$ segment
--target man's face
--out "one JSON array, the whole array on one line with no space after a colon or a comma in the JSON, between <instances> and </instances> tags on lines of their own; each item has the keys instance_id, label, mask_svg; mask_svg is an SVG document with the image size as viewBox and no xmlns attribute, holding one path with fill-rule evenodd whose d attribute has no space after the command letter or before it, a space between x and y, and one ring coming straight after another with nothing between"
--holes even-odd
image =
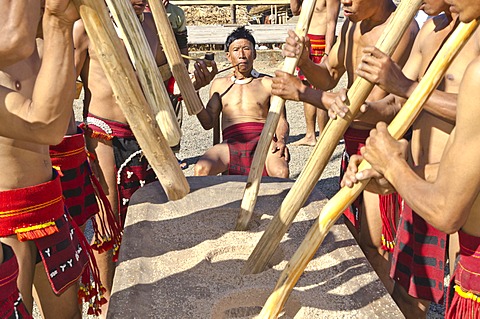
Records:
<instances>
[{"instance_id":1,"label":"man's face","mask_svg":"<svg viewBox=\"0 0 480 319\"><path fill-rule=\"evenodd\" d=\"M343 8L344 16L348 18L353 22L358 22L370 18L375 12L377 5L377 0L341 0Z\"/></svg>"},{"instance_id":2,"label":"man's face","mask_svg":"<svg viewBox=\"0 0 480 319\"><path fill-rule=\"evenodd\" d=\"M435 16L441 13L441 12L448 11L449 7L449 6L444 0L438 1L440 0L424 0L420 8L422 10L428 15L431 16Z\"/></svg>"},{"instance_id":3,"label":"man's face","mask_svg":"<svg viewBox=\"0 0 480 319\"><path fill-rule=\"evenodd\" d=\"M445 0L450 5L450 11L453 13L458 13L460 21L466 23L472 21L480 16L480 1L476 0Z\"/></svg>"},{"instance_id":4,"label":"man's face","mask_svg":"<svg viewBox=\"0 0 480 319\"><path fill-rule=\"evenodd\" d=\"M136 15L140 15L144 12L147 2L147 0L130 0L131 3L136 14Z\"/></svg>"},{"instance_id":5,"label":"man's face","mask_svg":"<svg viewBox=\"0 0 480 319\"><path fill-rule=\"evenodd\" d=\"M253 62L256 57L256 53L253 44L249 40L245 39L237 39L230 44L229 49L227 53L227 57L229 61L233 66L238 64L237 69L241 72L248 71L253 68Z\"/></svg>"}]
</instances>

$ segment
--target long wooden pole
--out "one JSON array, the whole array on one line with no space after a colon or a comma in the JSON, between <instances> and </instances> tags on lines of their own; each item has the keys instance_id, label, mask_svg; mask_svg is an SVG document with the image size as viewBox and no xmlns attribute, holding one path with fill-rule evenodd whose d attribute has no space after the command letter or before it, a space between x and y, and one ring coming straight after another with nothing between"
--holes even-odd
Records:
<instances>
[{"instance_id":1,"label":"long wooden pole","mask_svg":"<svg viewBox=\"0 0 480 319\"><path fill-rule=\"evenodd\" d=\"M254 155L250 171L245 188L239 215L238 214L235 230L245 230L247 227L253 213L259 190L262 174L270 144L279 121L280 115L286 101L278 96L273 96L267 118L256 149ZM316 4L316 0L307 0L302 3L302 9L295 30L296 34L300 36L306 36L312 15ZM293 74L298 62L297 58L286 57L281 71Z\"/></svg>"},{"instance_id":2,"label":"long wooden pole","mask_svg":"<svg viewBox=\"0 0 480 319\"><path fill-rule=\"evenodd\" d=\"M279 279L273 292L268 299L263 308L259 318L276 318L282 309L289 295L308 263L312 258L333 225L343 212L358 196L369 182L369 179L355 184L353 188L344 187L328 202L311 228L300 246L286 266ZM475 31L478 25L477 20L467 24L460 24L445 43L433 61L431 65L419 84L395 118L388 127L388 130L396 140L401 138L419 115L425 102L441 81L447 69L457 54ZM359 169L363 170L371 167L366 161L362 161Z\"/></svg>"},{"instance_id":3,"label":"long wooden pole","mask_svg":"<svg viewBox=\"0 0 480 319\"><path fill-rule=\"evenodd\" d=\"M154 170L168 198L174 200L184 197L189 191L189 185L160 129L139 85L134 71L124 47L116 33L104 2L96 0L73 0L84 23L89 39L93 43L103 69L116 97L117 102L125 116L149 163Z\"/></svg>"},{"instance_id":4,"label":"long wooden pole","mask_svg":"<svg viewBox=\"0 0 480 319\"><path fill-rule=\"evenodd\" d=\"M159 1L150 1L149 6L153 15L162 46L174 77L179 87L189 115L195 115L204 109L203 104L195 90L190 78L182 57L167 15L164 5Z\"/></svg>"},{"instance_id":5,"label":"long wooden pole","mask_svg":"<svg viewBox=\"0 0 480 319\"><path fill-rule=\"evenodd\" d=\"M158 124L165 138L170 146L174 146L179 143L181 136L181 130L174 111L167 91L164 85L163 80L156 64L155 59L141 25L137 17L129 0L107 0L106 2L120 32L129 56L132 63L137 72L138 78L146 98L155 115Z\"/></svg>"},{"instance_id":6,"label":"long wooden pole","mask_svg":"<svg viewBox=\"0 0 480 319\"><path fill-rule=\"evenodd\" d=\"M262 237L247 261L242 271L245 274L262 272L279 244L283 236L290 226L298 212L308 198L319 179L335 148L351 122L359 111L360 107L373 89L374 85L363 78L357 77L348 93L349 111L344 119L339 117L335 120L330 120L321 135L305 167L285 198L276 214L268 226ZM376 47L388 55L392 54L419 8L423 0L403 0L394 15L377 42Z\"/></svg>"}]
</instances>

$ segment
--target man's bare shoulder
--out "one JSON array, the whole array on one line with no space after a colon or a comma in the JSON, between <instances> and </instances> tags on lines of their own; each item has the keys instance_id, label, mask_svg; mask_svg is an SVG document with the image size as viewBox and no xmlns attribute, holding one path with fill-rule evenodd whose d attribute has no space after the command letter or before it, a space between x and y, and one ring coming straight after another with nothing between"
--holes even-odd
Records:
<instances>
[{"instance_id":1,"label":"man's bare shoulder","mask_svg":"<svg viewBox=\"0 0 480 319\"><path fill-rule=\"evenodd\" d=\"M267 74L260 74L259 79L265 87L271 88L272 83L273 81L271 76Z\"/></svg>"},{"instance_id":2,"label":"man's bare shoulder","mask_svg":"<svg viewBox=\"0 0 480 319\"><path fill-rule=\"evenodd\" d=\"M218 91L220 91L227 88L232 82L231 81L231 75L228 76L218 77L214 79L211 83L211 91L222 93Z\"/></svg>"},{"instance_id":3,"label":"man's bare shoulder","mask_svg":"<svg viewBox=\"0 0 480 319\"><path fill-rule=\"evenodd\" d=\"M429 34L435 31L441 30L445 28L449 23L449 21L446 15L444 14L440 14L438 15L433 17L426 20L423 25L420 31L423 35L425 33Z\"/></svg>"}]
</instances>

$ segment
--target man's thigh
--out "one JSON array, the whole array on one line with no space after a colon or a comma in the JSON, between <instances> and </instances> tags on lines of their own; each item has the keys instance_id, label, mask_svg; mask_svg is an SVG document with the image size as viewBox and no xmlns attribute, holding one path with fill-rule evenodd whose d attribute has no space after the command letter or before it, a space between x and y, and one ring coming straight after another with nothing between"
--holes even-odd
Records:
<instances>
[{"instance_id":1,"label":"man's thigh","mask_svg":"<svg viewBox=\"0 0 480 319\"><path fill-rule=\"evenodd\" d=\"M216 144L205 152L200 158L196 164L208 169L211 173L218 174L228 170L230 159L230 155L228 146L226 143Z\"/></svg>"},{"instance_id":2,"label":"man's thigh","mask_svg":"<svg viewBox=\"0 0 480 319\"><path fill-rule=\"evenodd\" d=\"M287 162L284 157L279 157L277 153L272 153L269 149L269 153L267 155L266 161L265 163L268 175L272 177L287 178L289 178L289 167Z\"/></svg>"},{"instance_id":3,"label":"man's thigh","mask_svg":"<svg viewBox=\"0 0 480 319\"><path fill-rule=\"evenodd\" d=\"M381 247L382 223L379 204L379 195L377 194L366 191L364 191L363 194L364 203L363 210L360 217L361 219L361 226L360 235L362 243L371 246L377 247Z\"/></svg>"}]
</instances>

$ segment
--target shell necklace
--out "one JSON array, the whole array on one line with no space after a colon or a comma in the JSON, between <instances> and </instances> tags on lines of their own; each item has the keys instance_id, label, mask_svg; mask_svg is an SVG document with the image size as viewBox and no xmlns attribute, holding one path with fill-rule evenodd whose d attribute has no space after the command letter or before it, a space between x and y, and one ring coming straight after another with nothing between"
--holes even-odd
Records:
<instances>
[{"instance_id":1,"label":"shell necklace","mask_svg":"<svg viewBox=\"0 0 480 319\"><path fill-rule=\"evenodd\" d=\"M251 77L246 78L242 79L238 79L234 76L236 75L232 75L231 80L234 84L237 84L242 85L251 83L253 80L254 79L259 77L259 72L254 69L252 69L251 73Z\"/></svg>"}]
</instances>

